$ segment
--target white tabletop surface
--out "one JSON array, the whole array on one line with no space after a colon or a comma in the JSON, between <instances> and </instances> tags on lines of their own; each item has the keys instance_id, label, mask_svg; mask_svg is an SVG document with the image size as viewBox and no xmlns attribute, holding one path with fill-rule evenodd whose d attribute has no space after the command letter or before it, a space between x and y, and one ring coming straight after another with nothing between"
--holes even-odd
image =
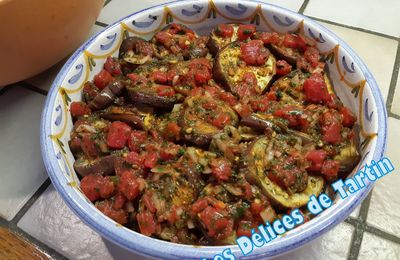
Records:
<instances>
[{"instance_id":1,"label":"white tabletop surface","mask_svg":"<svg viewBox=\"0 0 400 260\"><path fill-rule=\"evenodd\" d=\"M399 76L400 54L400 0L304 0L264 0L302 13L317 20L347 42L362 58L372 72L376 79L386 102L389 116L388 123L389 127L387 155L395 165L395 172L379 181L370 195L356 211L344 222L322 237L296 251L276 259L400 259L400 173L397 168L400 164L399 150L400 144L400 80ZM0 224L18 232L37 245L56 259L147 259L125 250L102 238L79 220L65 204L50 183L42 161L39 146L39 127L40 115L48 90L62 63L31 79L0 90L0 163L1 167L0 182ZM109 24L124 16L149 6L163 2L159 0L108 0L90 34L100 31Z\"/></svg>"}]
</instances>

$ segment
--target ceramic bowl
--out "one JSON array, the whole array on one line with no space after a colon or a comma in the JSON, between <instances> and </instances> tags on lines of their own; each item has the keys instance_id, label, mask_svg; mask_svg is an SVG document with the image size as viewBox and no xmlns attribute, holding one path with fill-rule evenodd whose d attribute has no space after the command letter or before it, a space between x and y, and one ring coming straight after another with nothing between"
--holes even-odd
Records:
<instances>
[{"instance_id":1,"label":"ceramic bowl","mask_svg":"<svg viewBox=\"0 0 400 260\"><path fill-rule=\"evenodd\" d=\"M81 91L84 83L100 71L106 57L110 55L117 56L119 44L126 35L137 35L148 39L167 23L175 22L183 24L201 33L207 33L215 26L221 23L254 23L261 30L284 32L300 30L306 35L315 39L321 52L329 56L327 64L337 93L341 100L354 111L361 126L362 160L353 172L352 175L363 165L373 160L379 160L383 155L386 143L387 117L384 103L377 84L366 66L350 47L333 33L309 18L277 6L249 0L234 1L214 0L197 0L195 1L177 1L155 6L135 13L118 21L90 39L74 53L57 76L48 95L42 116L41 127L41 149L46 168L55 187L69 207L87 224L102 236L130 250L147 256L166 259L198 259L204 257L209 258L229 247L236 256L243 256L236 245L221 247L204 247L176 244L148 237L119 225L98 211L79 189L79 180L72 167L74 160L68 146L69 134L72 127L72 121L68 108L70 103L81 99ZM370 183L365 188L345 199L336 198L333 206L310 221L290 231L283 236L254 251L249 257L266 258L286 253L299 247L322 235L344 220L365 197L374 184Z\"/></svg>"}]
</instances>

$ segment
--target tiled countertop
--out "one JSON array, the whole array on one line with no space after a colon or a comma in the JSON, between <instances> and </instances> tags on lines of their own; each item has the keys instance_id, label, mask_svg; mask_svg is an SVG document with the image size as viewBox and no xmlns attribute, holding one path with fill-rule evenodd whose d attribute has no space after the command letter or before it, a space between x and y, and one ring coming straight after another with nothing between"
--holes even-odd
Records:
<instances>
[{"instance_id":1,"label":"tiled countertop","mask_svg":"<svg viewBox=\"0 0 400 260\"><path fill-rule=\"evenodd\" d=\"M49 181L42 162L39 146L39 125L40 115L48 89L61 66L62 62L49 70L34 78L0 89L0 117L2 124L0 128L0 162L1 166L0 183L0 226L6 227L27 239L55 259L147 259L125 250L102 238L79 220L64 203ZM368 0L264 0L304 14L318 21L347 42L362 58L375 76L385 100L389 117L388 122L389 126L387 155L392 161L396 169L400 166L400 159L397 153L400 146L400 76L399 72L400 60L400 0L384 0L380 1ZM327 234L302 248L277 259L400 259L400 173L397 169L393 174L379 180L372 192L362 204L348 219ZM93 34L114 21L133 12L161 2L160 0L108 0L91 32Z\"/></svg>"}]
</instances>

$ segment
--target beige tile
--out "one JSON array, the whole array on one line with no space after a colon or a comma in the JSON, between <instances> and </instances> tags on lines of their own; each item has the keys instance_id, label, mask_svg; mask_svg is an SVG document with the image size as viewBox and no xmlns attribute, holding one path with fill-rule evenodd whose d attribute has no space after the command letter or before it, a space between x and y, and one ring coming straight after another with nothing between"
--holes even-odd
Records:
<instances>
[{"instance_id":1,"label":"beige tile","mask_svg":"<svg viewBox=\"0 0 400 260\"><path fill-rule=\"evenodd\" d=\"M0 202L0 217L11 220L19 210L45 180L47 177L42 160L39 142L39 131L40 117L45 98L44 96L17 86L13 86L0 96L0 120L1 124L0 131Z\"/></svg>"},{"instance_id":2,"label":"beige tile","mask_svg":"<svg viewBox=\"0 0 400 260\"><path fill-rule=\"evenodd\" d=\"M364 234L362 243L359 254L358 259L367 260L387 259L388 260L400 260L400 245L366 232Z\"/></svg>"},{"instance_id":3,"label":"beige tile","mask_svg":"<svg viewBox=\"0 0 400 260\"><path fill-rule=\"evenodd\" d=\"M396 88L395 89L394 96L392 102L391 112L399 116L400 116L400 72L398 75Z\"/></svg>"},{"instance_id":4,"label":"beige tile","mask_svg":"<svg viewBox=\"0 0 400 260\"><path fill-rule=\"evenodd\" d=\"M384 0L380 1L372 0L354 0L350 1L346 0L311 0L307 6L304 14L348 25L362 28L398 37L400 36L400 18L399 14L400 6L400 1L396 0Z\"/></svg>"},{"instance_id":5,"label":"beige tile","mask_svg":"<svg viewBox=\"0 0 400 260\"><path fill-rule=\"evenodd\" d=\"M341 223L332 230L320 238L301 248L295 251L283 256L276 258L276 260L318 260L322 259L327 260L331 260L346 259L348 254L352 235L354 230L353 226L346 223Z\"/></svg>"},{"instance_id":6,"label":"beige tile","mask_svg":"<svg viewBox=\"0 0 400 260\"><path fill-rule=\"evenodd\" d=\"M361 58L366 64L371 71L377 82L383 95L385 102L387 97L389 89L391 78L393 68L397 50L397 41L382 37L346 28L325 23L320 23L332 31L349 45Z\"/></svg>"},{"instance_id":7,"label":"beige tile","mask_svg":"<svg viewBox=\"0 0 400 260\"><path fill-rule=\"evenodd\" d=\"M371 202L367 219L368 223L387 232L398 236L400 233L400 177L399 167L400 167L399 149L400 145L399 133L400 125L400 120L389 118L388 127L388 142L386 155L392 162L395 168L393 172L377 180L375 187L372 194Z\"/></svg>"}]
</instances>

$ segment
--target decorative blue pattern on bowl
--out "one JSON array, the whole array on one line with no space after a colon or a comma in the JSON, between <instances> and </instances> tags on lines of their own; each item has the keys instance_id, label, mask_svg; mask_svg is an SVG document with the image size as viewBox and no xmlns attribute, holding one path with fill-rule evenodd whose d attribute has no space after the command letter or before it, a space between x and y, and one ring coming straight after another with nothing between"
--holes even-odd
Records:
<instances>
[{"instance_id":1,"label":"decorative blue pattern on bowl","mask_svg":"<svg viewBox=\"0 0 400 260\"><path fill-rule=\"evenodd\" d=\"M99 212L80 191L78 178L72 167L74 159L68 147L69 133L72 127L72 121L68 109L70 103L81 99L81 91L85 82L99 72L107 56L117 56L118 48L124 37L131 35L149 38L158 30L167 24L173 22L182 23L195 30L207 32L220 23L254 23L260 29L268 31L289 32L298 30L317 41L319 49L327 58L327 64L337 93L344 103L356 112L361 129L362 151L362 161L357 168L373 160L379 160L383 155L386 144L386 110L378 87L373 77L365 65L349 46L327 29L308 18L280 7L252 0L236 1L216 0L212 1L198 0L194 1L177 1L152 7L133 14L118 21L90 39L73 54L64 66L55 80L47 98L41 121L41 146L43 159L49 175L55 187L72 210L86 223L104 237L130 250L146 255L159 258L186 259L212 258L213 255L222 251L222 247L201 247L175 244L147 237L119 225ZM336 199L334 205L317 217L265 246L257 249L247 258L267 258L291 251L323 234L345 219L367 194L372 187L371 183L360 192L344 200ZM242 256L237 246L228 246L237 257Z\"/></svg>"}]
</instances>

